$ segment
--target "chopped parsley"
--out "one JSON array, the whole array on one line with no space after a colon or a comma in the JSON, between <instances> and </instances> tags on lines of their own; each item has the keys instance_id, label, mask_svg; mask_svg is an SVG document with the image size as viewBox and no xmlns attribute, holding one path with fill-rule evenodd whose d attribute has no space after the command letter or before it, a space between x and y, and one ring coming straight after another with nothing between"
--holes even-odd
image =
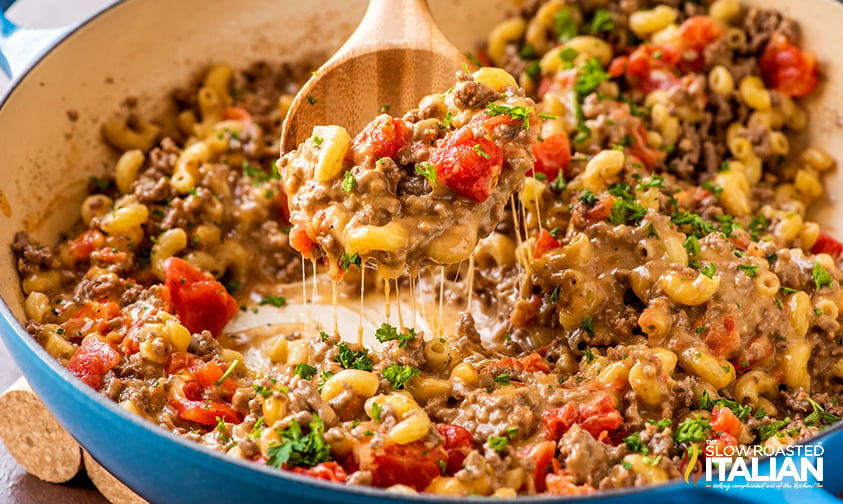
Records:
<instances>
[{"instance_id":1,"label":"chopped parsley","mask_svg":"<svg viewBox=\"0 0 843 504\"><path fill-rule=\"evenodd\" d=\"M480 144L476 144L473 146L473 150L480 156L486 159L490 159L490 155L486 152Z\"/></svg>"},{"instance_id":2,"label":"chopped parsley","mask_svg":"<svg viewBox=\"0 0 843 504\"><path fill-rule=\"evenodd\" d=\"M269 305L276 307L283 307L286 303L286 298L282 296L272 295L264 296L261 300L259 304L260 306Z\"/></svg>"},{"instance_id":3,"label":"chopped parsley","mask_svg":"<svg viewBox=\"0 0 843 504\"><path fill-rule=\"evenodd\" d=\"M565 42L578 35L578 27L576 21L572 15L570 9L566 7L563 7L555 13L553 18L554 28L559 42Z\"/></svg>"},{"instance_id":4,"label":"chopped parsley","mask_svg":"<svg viewBox=\"0 0 843 504\"><path fill-rule=\"evenodd\" d=\"M763 407L756 412L754 416L757 420L761 420L767 416L767 412L765 411Z\"/></svg>"},{"instance_id":5,"label":"chopped parsley","mask_svg":"<svg viewBox=\"0 0 843 504\"><path fill-rule=\"evenodd\" d=\"M568 69L573 68L573 62L579 54L575 49L571 48L566 48L559 52L559 57L563 62L563 68L567 70Z\"/></svg>"},{"instance_id":6,"label":"chopped parsley","mask_svg":"<svg viewBox=\"0 0 843 504\"><path fill-rule=\"evenodd\" d=\"M344 172L342 180L342 188L345 193L348 194L356 187L357 183L356 177L353 175L352 171L348 170Z\"/></svg>"},{"instance_id":7,"label":"chopped parsley","mask_svg":"<svg viewBox=\"0 0 843 504\"><path fill-rule=\"evenodd\" d=\"M389 341L395 340L399 341L399 348L404 347L409 341L413 340L416 334L415 330L412 328L408 329L408 333L399 333L397 328L387 323L383 323L375 332L375 336L378 341L382 343Z\"/></svg>"},{"instance_id":8,"label":"chopped parsley","mask_svg":"<svg viewBox=\"0 0 843 504\"><path fill-rule=\"evenodd\" d=\"M449 129L452 127L453 115L451 111L448 111L445 116L441 121L442 125L442 129Z\"/></svg>"},{"instance_id":9,"label":"chopped parsley","mask_svg":"<svg viewBox=\"0 0 843 504\"><path fill-rule=\"evenodd\" d=\"M769 424L756 427L755 430L757 430L759 437L762 442L774 435L778 435L781 429L788 425L791 421L790 417L786 417L785 419L781 420L776 420Z\"/></svg>"},{"instance_id":10,"label":"chopped parsley","mask_svg":"<svg viewBox=\"0 0 843 504\"><path fill-rule=\"evenodd\" d=\"M583 62L574 85L574 89L580 102L587 96L596 90L602 82L606 81L610 78L609 74L605 72L598 58L592 57Z\"/></svg>"},{"instance_id":11,"label":"chopped parsley","mask_svg":"<svg viewBox=\"0 0 843 504\"><path fill-rule=\"evenodd\" d=\"M420 162L415 165L415 172L423 177L432 185L437 184L437 173L435 165L429 162Z\"/></svg>"},{"instance_id":12,"label":"chopped parsley","mask_svg":"<svg viewBox=\"0 0 843 504\"><path fill-rule=\"evenodd\" d=\"M624 438L624 442L629 450L636 453L640 453L644 455L649 455L649 448L644 444L640 438L640 432L636 432Z\"/></svg>"},{"instance_id":13,"label":"chopped parsley","mask_svg":"<svg viewBox=\"0 0 843 504\"><path fill-rule=\"evenodd\" d=\"M486 114L491 116L508 115L515 120L521 120L525 129L530 128L530 118L533 111L533 107L513 106L491 102L487 104L486 110Z\"/></svg>"},{"instance_id":14,"label":"chopped parsley","mask_svg":"<svg viewBox=\"0 0 843 504\"><path fill-rule=\"evenodd\" d=\"M647 209L633 200L629 200L622 198L616 198L613 203L609 217L609 221L615 225L625 225L638 226L647 213Z\"/></svg>"},{"instance_id":15,"label":"chopped parsley","mask_svg":"<svg viewBox=\"0 0 843 504\"><path fill-rule=\"evenodd\" d=\"M592 363L595 359L596 358L591 348L586 348L584 354L586 361L587 365L588 364Z\"/></svg>"},{"instance_id":16,"label":"chopped parsley","mask_svg":"<svg viewBox=\"0 0 843 504\"><path fill-rule=\"evenodd\" d=\"M671 215L671 222L687 233L695 236L698 238L702 238L715 230L713 225L709 222L704 220L700 215L690 212L681 211Z\"/></svg>"},{"instance_id":17,"label":"chopped parsley","mask_svg":"<svg viewBox=\"0 0 843 504\"><path fill-rule=\"evenodd\" d=\"M494 381L500 385L505 386L510 384L510 377L511 373L507 371L507 372L502 373L494 377Z\"/></svg>"},{"instance_id":18,"label":"chopped parsley","mask_svg":"<svg viewBox=\"0 0 843 504\"><path fill-rule=\"evenodd\" d=\"M840 420L840 418L836 415L826 412L824 408L811 398L805 398L811 405L813 409L812 413L805 417L804 424L810 426L828 426Z\"/></svg>"},{"instance_id":19,"label":"chopped parsley","mask_svg":"<svg viewBox=\"0 0 843 504\"><path fill-rule=\"evenodd\" d=\"M706 418L695 415L693 418L686 418L677 428L673 435L674 439L677 443L689 443L705 441L707 433L713 429Z\"/></svg>"},{"instance_id":20,"label":"chopped parsley","mask_svg":"<svg viewBox=\"0 0 843 504\"><path fill-rule=\"evenodd\" d=\"M579 121L576 126L577 130L577 134L575 135L574 140L575 144L580 144L586 141L591 137L592 133L590 128L586 125L584 121Z\"/></svg>"},{"instance_id":21,"label":"chopped parsley","mask_svg":"<svg viewBox=\"0 0 843 504\"><path fill-rule=\"evenodd\" d=\"M317 146L321 146L323 142L323 140L322 138L317 136L313 136L312 139L313 143Z\"/></svg>"},{"instance_id":22,"label":"chopped parsley","mask_svg":"<svg viewBox=\"0 0 843 504\"><path fill-rule=\"evenodd\" d=\"M683 245L689 256L699 256L701 252L698 239L695 235L689 235L686 239Z\"/></svg>"},{"instance_id":23,"label":"chopped parsley","mask_svg":"<svg viewBox=\"0 0 843 504\"><path fill-rule=\"evenodd\" d=\"M307 95L307 101L312 105L316 104L318 99L310 95Z\"/></svg>"},{"instance_id":24,"label":"chopped parsley","mask_svg":"<svg viewBox=\"0 0 843 504\"><path fill-rule=\"evenodd\" d=\"M320 380L318 384L317 385L317 391L321 393L326 381L332 376L335 374L331 371L326 370L321 372L319 376Z\"/></svg>"},{"instance_id":25,"label":"chopped parsley","mask_svg":"<svg viewBox=\"0 0 843 504\"><path fill-rule=\"evenodd\" d=\"M373 362L369 356L368 358L368 351L365 349L355 351L351 350L345 342L342 342L337 345L338 351L337 355L335 359L344 369L359 369L367 371L371 371L373 368Z\"/></svg>"},{"instance_id":26,"label":"chopped parsley","mask_svg":"<svg viewBox=\"0 0 843 504\"><path fill-rule=\"evenodd\" d=\"M371 407L372 419L376 420L377 421L381 421L381 415L382 407L379 403L375 402L373 402Z\"/></svg>"},{"instance_id":27,"label":"chopped parsley","mask_svg":"<svg viewBox=\"0 0 843 504\"><path fill-rule=\"evenodd\" d=\"M585 315L580 323L580 325L586 332L590 337L594 337L594 323L593 318L589 315Z\"/></svg>"},{"instance_id":28,"label":"chopped parsley","mask_svg":"<svg viewBox=\"0 0 843 504\"><path fill-rule=\"evenodd\" d=\"M653 420L648 420L647 422L658 427L660 431L665 429L671 426L672 424L672 420L668 418L667 418L662 419L657 421Z\"/></svg>"},{"instance_id":29,"label":"chopped parsley","mask_svg":"<svg viewBox=\"0 0 843 504\"><path fill-rule=\"evenodd\" d=\"M711 180L706 180L702 185L702 187L712 193L716 198L720 198L723 191L723 187L713 184Z\"/></svg>"},{"instance_id":30,"label":"chopped parsley","mask_svg":"<svg viewBox=\"0 0 843 504\"><path fill-rule=\"evenodd\" d=\"M709 263L707 264L701 268L700 272L704 275L709 278L713 278L713 277L716 272L716 268L714 264L713 263Z\"/></svg>"},{"instance_id":31,"label":"chopped parsley","mask_svg":"<svg viewBox=\"0 0 843 504\"><path fill-rule=\"evenodd\" d=\"M343 253L339 260L339 264L340 268L344 271L348 271L351 266L356 266L359 270L362 264L362 260L359 253L347 254L349 253Z\"/></svg>"},{"instance_id":32,"label":"chopped parsley","mask_svg":"<svg viewBox=\"0 0 843 504\"><path fill-rule=\"evenodd\" d=\"M505 450L508 443L508 438L504 436L490 436L487 440L488 446L497 452L501 453Z\"/></svg>"},{"instance_id":33,"label":"chopped parsley","mask_svg":"<svg viewBox=\"0 0 843 504\"><path fill-rule=\"evenodd\" d=\"M226 370L213 384L217 386L221 386L225 381L227 379L231 376L234 370L240 363L240 359L234 359Z\"/></svg>"},{"instance_id":34,"label":"chopped parsley","mask_svg":"<svg viewBox=\"0 0 843 504\"><path fill-rule=\"evenodd\" d=\"M560 292L560 286L556 285L558 286L555 286L550 295L549 300L551 303L555 303L558 300Z\"/></svg>"},{"instance_id":35,"label":"chopped parsley","mask_svg":"<svg viewBox=\"0 0 843 504\"><path fill-rule=\"evenodd\" d=\"M738 266L738 269L743 272L750 277L754 277L758 276L759 266L757 265L742 265L744 264Z\"/></svg>"},{"instance_id":36,"label":"chopped parsley","mask_svg":"<svg viewBox=\"0 0 843 504\"><path fill-rule=\"evenodd\" d=\"M276 431L281 435L281 443L269 445L267 465L276 468L312 467L320 463L331 460L330 448L324 437L324 422L314 414L314 420L310 425L310 432L305 436L300 425L294 418L286 429Z\"/></svg>"},{"instance_id":37,"label":"chopped parsley","mask_svg":"<svg viewBox=\"0 0 843 504\"><path fill-rule=\"evenodd\" d=\"M299 376L305 380L311 380L315 376L317 372L317 368L305 362L301 362L296 365L294 373Z\"/></svg>"},{"instance_id":38,"label":"chopped parsley","mask_svg":"<svg viewBox=\"0 0 843 504\"><path fill-rule=\"evenodd\" d=\"M262 385L257 384L253 384L252 387L256 392L257 394L263 396L261 397L268 398L271 394L272 396L272 390Z\"/></svg>"},{"instance_id":39,"label":"chopped parsley","mask_svg":"<svg viewBox=\"0 0 843 504\"><path fill-rule=\"evenodd\" d=\"M578 198L578 201L582 202L589 207L593 207L597 203L598 199L594 194L591 189L587 189L582 192Z\"/></svg>"},{"instance_id":40,"label":"chopped parsley","mask_svg":"<svg viewBox=\"0 0 843 504\"><path fill-rule=\"evenodd\" d=\"M391 383L394 389L402 389L409 380L420 374L421 370L408 365L403 366L396 363L393 363L382 371L382 376Z\"/></svg>"},{"instance_id":41,"label":"chopped parsley","mask_svg":"<svg viewBox=\"0 0 843 504\"><path fill-rule=\"evenodd\" d=\"M834 282L834 280L830 273L829 273L819 264L817 263L813 265L812 274L813 281L816 286L817 290L819 290L826 286L830 287Z\"/></svg>"},{"instance_id":42,"label":"chopped parsley","mask_svg":"<svg viewBox=\"0 0 843 504\"><path fill-rule=\"evenodd\" d=\"M758 215L752 217L750 222L749 227L750 238L754 241L758 241L760 233L761 233L767 230L767 225L768 225L766 217L762 214L759 213Z\"/></svg>"},{"instance_id":43,"label":"chopped parsley","mask_svg":"<svg viewBox=\"0 0 843 504\"><path fill-rule=\"evenodd\" d=\"M610 32L615 29L615 24L610 12L606 9L601 8L595 11L589 30L592 35L597 35L603 32Z\"/></svg>"},{"instance_id":44,"label":"chopped parsley","mask_svg":"<svg viewBox=\"0 0 843 504\"><path fill-rule=\"evenodd\" d=\"M745 421L751 412L751 406L744 406L731 399L725 398L712 399L708 394L707 391L703 391L698 403L699 408L705 410L712 411L715 406L722 408L726 407L730 409L741 421Z\"/></svg>"}]
</instances>

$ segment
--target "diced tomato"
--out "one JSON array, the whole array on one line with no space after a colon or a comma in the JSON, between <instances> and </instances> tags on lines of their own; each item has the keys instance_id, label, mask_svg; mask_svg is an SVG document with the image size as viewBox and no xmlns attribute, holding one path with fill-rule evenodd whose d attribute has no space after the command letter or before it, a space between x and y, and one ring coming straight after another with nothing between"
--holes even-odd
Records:
<instances>
[{"instance_id":1,"label":"diced tomato","mask_svg":"<svg viewBox=\"0 0 843 504\"><path fill-rule=\"evenodd\" d=\"M615 399L606 392L598 391L593 394L589 401L582 403L570 402L561 407L547 411L542 416L542 421L545 428L545 434L548 439L557 440L563 436L574 424L578 424L596 439L601 439L601 434L605 432L611 434L623 425L623 418L617 409Z\"/></svg>"},{"instance_id":2,"label":"diced tomato","mask_svg":"<svg viewBox=\"0 0 843 504\"><path fill-rule=\"evenodd\" d=\"M334 461L330 461L321 463L309 468L299 467L293 468L292 472L301 474L318 479L335 482L343 482L347 479L347 474L345 470L341 465Z\"/></svg>"},{"instance_id":3,"label":"diced tomato","mask_svg":"<svg viewBox=\"0 0 843 504\"><path fill-rule=\"evenodd\" d=\"M441 466L446 465L449 459L447 452L442 446L428 447L420 440L403 445L389 443L380 448L373 449L368 445L364 446L364 453L360 458L360 469L372 472L372 483L379 487L388 487L398 484L406 485L420 491L427 487L433 479L441 474Z\"/></svg>"},{"instance_id":4,"label":"diced tomato","mask_svg":"<svg viewBox=\"0 0 843 504\"><path fill-rule=\"evenodd\" d=\"M728 357L741 346L741 338L737 326L736 316L730 315L723 318L722 328L712 327L707 331L704 341L715 356L722 357Z\"/></svg>"},{"instance_id":5,"label":"diced tomato","mask_svg":"<svg viewBox=\"0 0 843 504\"><path fill-rule=\"evenodd\" d=\"M544 492L546 489L546 476L553 468L552 463L556 450L556 441L542 441L525 447L520 453L522 457L531 459L534 463L535 468L530 476L533 481L535 492Z\"/></svg>"},{"instance_id":6,"label":"diced tomato","mask_svg":"<svg viewBox=\"0 0 843 504\"><path fill-rule=\"evenodd\" d=\"M574 483L573 476L569 471L561 469L558 460L553 460L553 472L546 475L546 492L551 495L585 495L595 493L596 489L592 486L587 484L578 485Z\"/></svg>"},{"instance_id":7,"label":"diced tomato","mask_svg":"<svg viewBox=\"0 0 843 504\"><path fill-rule=\"evenodd\" d=\"M105 242L105 237L100 231L91 229L82 233L70 243L69 251L72 258L76 260L87 260L93 252L103 246Z\"/></svg>"},{"instance_id":8,"label":"diced tomato","mask_svg":"<svg viewBox=\"0 0 843 504\"><path fill-rule=\"evenodd\" d=\"M221 283L213 279L211 275L203 272L180 258L170 257L164 261L163 267L166 278L166 283L173 301L176 313L183 325L192 333L198 333L206 329L216 337L238 311L237 303Z\"/></svg>"},{"instance_id":9,"label":"diced tomato","mask_svg":"<svg viewBox=\"0 0 843 504\"><path fill-rule=\"evenodd\" d=\"M560 132L555 133L536 142L533 146L532 150L536 160L534 166L535 172L544 174L549 182L556 179L561 171L566 178L569 177L568 169L571 156L570 146L567 134Z\"/></svg>"},{"instance_id":10,"label":"diced tomato","mask_svg":"<svg viewBox=\"0 0 843 504\"><path fill-rule=\"evenodd\" d=\"M462 469L462 465L464 460L474 447L474 442L471 432L461 426L450 424L436 424L435 427L439 433L445 438L444 444L444 448L447 453L448 457L447 465L445 470L446 474L452 475Z\"/></svg>"},{"instance_id":11,"label":"diced tomato","mask_svg":"<svg viewBox=\"0 0 843 504\"><path fill-rule=\"evenodd\" d=\"M409 131L404 121L399 118L393 118L386 114L381 114L368 124L364 128L353 140L351 149L354 154L354 163L361 163L366 156L371 156L375 160L382 158L395 158L399 151L409 141Z\"/></svg>"},{"instance_id":12,"label":"diced tomato","mask_svg":"<svg viewBox=\"0 0 843 504\"><path fill-rule=\"evenodd\" d=\"M703 55L705 47L719 39L723 34L723 28L709 16L694 16L684 21L677 31L677 39L673 42L660 45L642 44L634 50L627 61L625 74L630 85L645 93L661 89L669 89L679 83L679 75L687 73L700 71L705 63Z\"/></svg>"},{"instance_id":13,"label":"diced tomato","mask_svg":"<svg viewBox=\"0 0 843 504\"><path fill-rule=\"evenodd\" d=\"M70 359L66 367L75 376L96 390L102 386L103 375L120 361L120 354L115 348L95 335L91 335L86 338Z\"/></svg>"},{"instance_id":14,"label":"diced tomato","mask_svg":"<svg viewBox=\"0 0 843 504\"><path fill-rule=\"evenodd\" d=\"M608 197L598 201L593 207L592 207L587 210L585 214L586 220L590 223L595 223L607 219L611 214L612 209L614 205L614 198Z\"/></svg>"},{"instance_id":15,"label":"diced tomato","mask_svg":"<svg viewBox=\"0 0 843 504\"><path fill-rule=\"evenodd\" d=\"M630 147L630 154L638 158L648 169L652 169L656 164L666 156L666 153L658 149L652 148L648 146L647 141L646 131L642 123L637 129L632 131L633 144Z\"/></svg>"},{"instance_id":16,"label":"diced tomato","mask_svg":"<svg viewBox=\"0 0 843 504\"><path fill-rule=\"evenodd\" d=\"M536 241L533 253L533 257L538 259L551 250L561 247L561 243L548 231L542 227L536 240Z\"/></svg>"},{"instance_id":17,"label":"diced tomato","mask_svg":"<svg viewBox=\"0 0 843 504\"><path fill-rule=\"evenodd\" d=\"M762 77L767 86L790 96L799 97L807 95L818 85L819 73L815 55L811 52L803 51L796 47L783 35L778 33L773 35L764 50L759 60L759 65Z\"/></svg>"},{"instance_id":18,"label":"diced tomato","mask_svg":"<svg viewBox=\"0 0 843 504\"><path fill-rule=\"evenodd\" d=\"M127 260L128 256L127 252L118 250L109 246L105 246L93 252L90 257L91 259L110 264L114 264L123 263Z\"/></svg>"},{"instance_id":19,"label":"diced tomato","mask_svg":"<svg viewBox=\"0 0 843 504\"><path fill-rule=\"evenodd\" d=\"M730 408L726 407L715 406L712 412L711 424L713 431L713 439L706 441L705 452L706 456L730 456L734 452L724 450L727 447L737 447L739 438L743 430L743 424Z\"/></svg>"},{"instance_id":20,"label":"diced tomato","mask_svg":"<svg viewBox=\"0 0 843 504\"><path fill-rule=\"evenodd\" d=\"M550 374L550 368L542 356L535 352L520 358L509 357L504 357L488 365L486 369L490 370L500 368L511 368L532 373L541 371L546 374Z\"/></svg>"},{"instance_id":21,"label":"diced tomato","mask_svg":"<svg viewBox=\"0 0 843 504\"><path fill-rule=\"evenodd\" d=\"M641 44L630 55L626 65L626 78L630 85L645 93L661 89L668 89L680 83L674 66L680 58L672 56L677 52L666 47Z\"/></svg>"},{"instance_id":22,"label":"diced tomato","mask_svg":"<svg viewBox=\"0 0 843 504\"><path fill-rule=\"evenodd\" d=\"M243 414L236 410L216 393L217 390L222 391L226 397L230 397L232 388L224 384L219 388L213 383L207 386L201 384L189 375L176 377L171 387L169 402L176 410L179 419L199 423L205 425L217 425L217 418L222 418L227 422L238 423L242 420ZM191 364L195 361L202 362L197 357ZM204 380L209 377L205 375ZM234 379L229 378L225 381Z\"/></svg>"},{"instance_id":23,"label":"diced tomato","mask_svg":"<svg viewBox=\"0 0 843 504\"><path fill-rule=\"evenodd\" d=\"M769 358L775 351L774 345L768 336L764 335L758 335L753 338L747 343L741 346L740 351L736 357L731 360L738 374L752 368Z\"/></svg>"},{"instance_id":24,"label":"diced tomato","mask_svg":"<svg viewBox=\"0 0 843 504\"><path fill-rule=\"evenodd\" d=\"M204 387L208 387L219 386L222 393L223 397L230 398L238 387L235 379L230 376L217 385L218 380L222 377L225 371L217 361L213 361L205 362L197 358L189 363L189 368L192 372L194 377L199 384Z\"/></svg>"},{"instance_id":25,"label":"diced tomato","mask_svg":"<svg viewBox=\"0 0 843 504\"><path fill-rule=\"evenodd\" d=\"M743 430L743 425L739 418L735 415L729 407L725 407L715 406L712 412L711 424L712 428L715 433L726 433L738 438L741 434Z\"/></svg>"},{"instance_id":26,"label":"diced tomato","mask_svg":"<svg viewBox=\"0 0 843 504\"><path fill-rule=\"evenodd\" d=\"M546 361L537 353L534 352L519 359L519 361L524 366L524 370L531 373L542 372L548 374L550 373L550 369Z\"/></svg>"},{"instance_id":27,"label":"diced tomato","mask_svg":"<svg viewBox=\"0 0 843 504\"><path fill-rule=\"evenodd\" d=\"M537 316L542 303L542 298L540 294L534 294L529 300L519 299L515 307L510 316L510 321L514 327L519 328L527 327L535 318Z\"/></svg>"},{"instance_id":28,"label":"diced tomato","mask_svg":"<svg viewBox=\"0 0 843 504\"><path fill-rule=\"evenodd\" d=\"M700 71L704 65L704 61L703 54L705 47L719 39L724 34L724 30L719 23L709 16L700 15L689 18L682 23L677 31L678 38L682 47L682 58L679 64L680 70L684 73ZM689 54L695 53L695 57L689 59Z\"/></svg>"},{"instance_id":29,"label":"diced tomato","mask_svg":"<svg viewBox=\"0 0 843 504\"><path fill-rule=\"evenodd\" d=\"M177 412L178 417L183 420L194 422L204 425L216 425L219 418L231 423L241 423L243 415L237 411L230 405L222 401L196 401L185 399L178 399L171 402Z\"/></svg>"},{"instance_id":30,"label":"diced tomato","mask_svg":"<svg viewBox=\"0 0 843 504\"><path fill-rule=\"evenodd\" d=\"M118 304L114 302L98 302L89 300L84 302L83 306L68 320L62 324L62 329L73 338L83 337L89 334L104 335L108 321L118 317L120 313L120 308Z\"/></svg>"},{"instance_id":31,"label":"diced tomato","mask_svg":"<svg viewBox=\"0 0 843 504\"><path fill-rule=\"evenodd\" d=\"M438 180L447 187L456 193L477 202L483 202L489 197L497 185L503 164L503 153L499 146L487 138L475 138L472 128L464 126L451 135L445 138L436 148L432 149L430 160L436 167Z\"/></svg>"},{"instance_id":32,"label":"diced tomato","mask_svg":"<svg viewBox=\"0 0 843 504\"><path fill-rule=\"evenodd\" d=\"M313 258L313 252L317 245L318 244L309 237L304 227L295 224L291 229L289 237L292 248L298 251L306 258Z\"/></svg>"},{"instance_id":33,"label":"diced tomato","mask_svg":"<svg viewBox=\"0 0 843 504\"><path fill-rule=\"evenodd\" d=\"M558 440L580 419L580 409L578 404L574 402L569 402L562 406L545 412L542 416L542 422L546 431L546 435L549 439Z\"/></svg>"},{"instance_id":34,"label":"diced tomato","mask_svg":"<svg viewBox=\"0 0 843 504\"><path fill-rule=\"evenodd\" d=\"M537 96L541 99L550 89L552 85L552 79L546 77L542 77L537 88Z\"/></svg>"},{"instance_id":35,"label":"diced tomato","mask_svg":"<svg viewBox=\"0 0 843 504\"><path fill-rule=\"evenodd\" d=\"M186 352L172 352L167 357L164 369L168 375L176 374L178 372L184 369L189 369L190 363L199 358L193 354Z\"/></svg>"},{"instance_id":36,"label":"diced tomato","mask_svg":"<svg viewBox=\"0 0 843 504\"><path fill-rule=\"evenodd\" d=\"M817 240L811 249L811 253L816 254L824 253L830 255L832 258L837 259L843 254L843 244L835 239L825 232L821 231Z\"/></svg>"},{"instance_id":37,"label":"diced tomato","mask_svg":"<svg viewBox=\"0 0 843 504\"><path fill-rule=\"evenodd\" d=\"M223 117L227 120L233 120L240 121L246 123L251 123L253 120L251 114L245 108L232 106L229 106L224 109Z\"/></svg>"},{"instance_id":38,"label":"diced tomato","mask_svg":"<svg viewBox=\"0 0 843 504\"><path fill-rule=\"evenodd\" d=\"M476 57L483 67L489 67L494 66L493 62L492 62L490 57L486 51L482 49L478 49L476 52Z\"/></svg>"},{"instance_id":39,"label":"diced tomato","mask_svg":"<svg viewBox=\"0 0 843 504\"><path fill-rule=\"evenodd\" d=\"M705 15L698 15L686 19L680 26L677 33L685 48L691 49L699 52L703 51L705 47L719 39L725 32L719 23L709 16Z\"/></svg>"},{"instance_id":40,"label":"diced tomato","mask_svg":"<svg viewBox=\"0 0 843 504\"><path fill-rule=\"evenodd\" d=\"M279 193L279 208L283 222L290 223L290 213L288 197L282 189Z\"/></svg>"},{"instance_id":41,"label":"diced tomato","mask_svg":"<svg viewBox=\"0 0 843 504\"><path fill-rule=\"evenodd\" d=\"M627 64L629 60L629 56L618 56L613 59L610 63L607 71L611 78L615 78L619 77L625 74Z\"/></svg>"}]
</instances>

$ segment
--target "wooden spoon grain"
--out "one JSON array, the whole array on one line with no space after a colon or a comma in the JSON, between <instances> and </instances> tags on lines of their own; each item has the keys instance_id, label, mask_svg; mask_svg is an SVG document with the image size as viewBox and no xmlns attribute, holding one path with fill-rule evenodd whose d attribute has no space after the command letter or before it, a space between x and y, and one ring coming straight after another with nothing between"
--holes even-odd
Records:
<instances>
[{"instance_id":1,"label":"wooden spoon grain","mask_svg":"<svg viewBox=\"0 0 843 504\"><path fill-rule=\"evenodd\" d=\"M307 82L293 100L283 127L281 139L281 153L294 149L311 135L314 126L333 124L344 126L353 136L382 110L394 115L399 115L417 106L420 99L429 93L445 91L453 85L457 70L470 63L463 53L449 42L433 20L426 0L371 0L363 20L347 41Z\"/></svg>"}]
</instances>

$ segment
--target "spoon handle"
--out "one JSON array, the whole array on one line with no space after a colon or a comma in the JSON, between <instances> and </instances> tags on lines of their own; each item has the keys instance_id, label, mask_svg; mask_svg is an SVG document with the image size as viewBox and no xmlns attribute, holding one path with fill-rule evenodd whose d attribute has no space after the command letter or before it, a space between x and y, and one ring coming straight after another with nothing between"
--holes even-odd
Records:
<instances>
[{"instance_id":1,"label":"spoon handle","mask_svg":"<svg viewBox=\"0 0 843 504\"><path fill-rule=\"evenodd\" d=\"M370 0L367 10L360 24L338 53L363 52L372 49L383 49L398 48L407 49L440 50L453 47L438 27L433 19L426 0ZM454 47L455 57L461 54Z\"/></svg>"}]
</instances>

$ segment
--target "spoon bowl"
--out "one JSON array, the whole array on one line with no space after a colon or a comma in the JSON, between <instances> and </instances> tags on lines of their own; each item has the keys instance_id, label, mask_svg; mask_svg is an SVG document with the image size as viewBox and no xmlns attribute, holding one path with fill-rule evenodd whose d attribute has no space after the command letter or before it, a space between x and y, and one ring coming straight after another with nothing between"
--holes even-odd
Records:
<instances>
[{"instance_id":1,"label":"spoon bowl","mask_svg":"<svg viewBox=\"0 0 843 504\"><path fill-rule=\"evenodd\" d=\"M284 124L281 139L281 153L294 149L311 135L313 127L317 125L336 124L344 126L352 135L358 132L379 113L401 114L417 106L419 99L433 92L446 90L454 84L456 71L470 63L463 53L444 36L431 16L426 0L371 0L363 20L345 44L324 64L320 67L302 88L293 101Z\"/></svg>"}]
</instances>

